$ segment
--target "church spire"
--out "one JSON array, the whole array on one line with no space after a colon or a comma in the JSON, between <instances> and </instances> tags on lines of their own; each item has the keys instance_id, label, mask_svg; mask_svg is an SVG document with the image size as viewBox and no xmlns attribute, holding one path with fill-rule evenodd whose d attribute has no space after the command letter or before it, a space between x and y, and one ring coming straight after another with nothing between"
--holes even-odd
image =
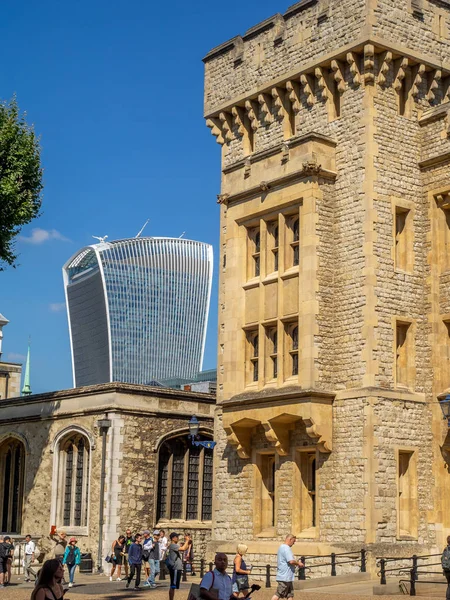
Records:
<instances>
[{"instance_id":1,"label":"church spire","mask_svg":"<svg viewBox=\"0 0 450 600\"><path fill-rule=\"evenodd\" d=\"M22 394L23 396L27 396L32 394L30 383L30 339L28 343L28 348L26 364L24 380L24 382L22 390Z\"/></svg>"}]
</instances>

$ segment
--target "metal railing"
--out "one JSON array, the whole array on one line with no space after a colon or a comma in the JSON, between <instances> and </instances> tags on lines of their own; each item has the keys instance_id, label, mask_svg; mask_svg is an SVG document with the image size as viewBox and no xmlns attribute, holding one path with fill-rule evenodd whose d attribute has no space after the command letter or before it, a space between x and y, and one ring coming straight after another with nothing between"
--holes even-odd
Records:
<instances>
[{"instance_id":1,"label":"metal railing","mask_svg":"<svg viewBox=\"0 0 450 600\"><path fill-rule=\"evenodd\" d=\"M441 566L440 554L420 555L413 555L409 557L383 557L377 558L376 564L379 569L378 574L380 578L380 585L387 585L386 574L401 576L404 574L409 574L409 579L400 579L399 583L404 593L408 593L406 584L409 584L409 596L416 596L416 586L418 583L437 584L443 584L447 585L447 581L438 581L427 579L419 580L419 575L434 575L438 576L443 574L442 569L440 571L428 570L429 567ZM408 563L390 567L386 568L389 565L396 563ZM430 562L432 559L439 557L439 562Z\"/></svg>"},{"instance_id":2,"label":"metal railing","mask_svg":"<svg viewBox=\"0 0 450 600\"><path fill-rule=\"evenodd\" d=\"M328 555L309 555L300 557L304 567L298 568L298 572L297 576L298 580L305 580L313 574L313 570L326 567L330 567L330 576L337 576L339 567L348 564L354 564L359 566L359 572L366 572L366 549L361 549L360 551L341 553L332 553ZM270 588L276 575L276 566L268 564L252 564L252 575L265 580L265 588ZM192 572L195 572L202 578L207 570L212 571L214 566L213 562L208 562L203 558L191 562ZM167 576L167 567L161 560L159 580L165 580ZM188 579L188 568L186 563L183 563L182 580L185 583ZM315 561L322 558L324 562L315 562L312 564L307 564L311 561Z\"/></svg>"}]
</instances>

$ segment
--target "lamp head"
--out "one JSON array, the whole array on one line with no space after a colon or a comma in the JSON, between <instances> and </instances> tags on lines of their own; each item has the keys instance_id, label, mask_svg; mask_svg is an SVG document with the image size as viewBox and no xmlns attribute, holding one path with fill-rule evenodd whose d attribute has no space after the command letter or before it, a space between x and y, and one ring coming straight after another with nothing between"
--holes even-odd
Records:
<instances>
[{"instance_id":1,"label":"lamp head","mask_svg":"<svg viewBox=\"0 0 450 600\"><path fill-rule=\"evenodd\" d=\"M198 420L196 416L194 414L190 419L189 423L189 427L190 435L194 437L194 438L198 435L199 431L199 427L200 425Z\"/></svg>"},{"instance_id":2,"label":"lamp head","mask_svg":"<svg viewBox=\"0 0 450 600\"><path fill-rule=\"evenodd\" d=\"M442 411L444 418L446 418L449 422L450 418L450 394L445 397L445 399L440 401L440 407Z\"/></svg>"}]
</instances>

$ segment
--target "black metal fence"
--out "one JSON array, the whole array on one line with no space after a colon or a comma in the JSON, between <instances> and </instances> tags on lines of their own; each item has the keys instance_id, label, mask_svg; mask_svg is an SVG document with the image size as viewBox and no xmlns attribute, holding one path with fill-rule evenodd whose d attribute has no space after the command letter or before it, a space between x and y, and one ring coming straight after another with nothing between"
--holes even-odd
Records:
<instances>
[{"instance_id":1,"label":"black metal fence","mask_svg":"<svg viewBox=\"0 0 450 600\"><path fill-rule=\"evenodd\" d=\"M438 576L443 574L442 568L439 570L428 570L432 567L441 566L441 554L419 555L413 555L409 557L383 557L377 558L377 567L379 567L378 573L381 585L386 585L387 581L385 576L397 576L408 575L408 579L400 579L399 582L403 592L412 596L416 596L416 586L423 583L430 584L447 584L447 581L427 579L419 580L419 576L428 575L426 576L434 575ZM407 584L409 584L409 593L408 591Z\"/></svg>"},{"instance_id":2,"label":"black metal fence","mask_svg":"<svg viewBox=\"0 0 450 600\"><path fill-rule=\"evenodd\" d=\"M313 555L301 556L301 560L304 566L299 568L297 575L298 580L305 580L313 575L315 569L320 569L329 568L329 575L333 576L337 576L341 566L349 564L354 564L359 568L359 572L366 572L366 550L362 548L359 552L336 553L332 553L328 555ZM188 575L195 573L202 578L206 571L213 571L213 562L208 562L203 558L192 562L190 566L183 562L182 582L188 581ZM276 577L276 566L268 564L263 565L259 564L252 564L252 576L256 576L260 579L265 581L265 587L270 588ZM159 580L165 580L168 574L166 566L161 560Z\"/></svg>"}]
</instances>

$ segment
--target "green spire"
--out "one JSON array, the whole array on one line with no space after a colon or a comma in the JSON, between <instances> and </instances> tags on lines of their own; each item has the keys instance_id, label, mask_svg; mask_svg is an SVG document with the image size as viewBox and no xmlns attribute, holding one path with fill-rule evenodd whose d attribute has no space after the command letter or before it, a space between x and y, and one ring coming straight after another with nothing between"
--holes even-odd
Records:
<instances>
[{"instance_id":1,"label":"green spire","mask_svg":"<svg viewBox=\"0 0 450 600\"><path fill-rule=\"evenodd\" d=\"M30 383L30 340L28 344L28 349L27 356L25 372L23 388L22 389L22 394L23 396L27 396L32 394Z\"/></svg>"}]
</instances>

